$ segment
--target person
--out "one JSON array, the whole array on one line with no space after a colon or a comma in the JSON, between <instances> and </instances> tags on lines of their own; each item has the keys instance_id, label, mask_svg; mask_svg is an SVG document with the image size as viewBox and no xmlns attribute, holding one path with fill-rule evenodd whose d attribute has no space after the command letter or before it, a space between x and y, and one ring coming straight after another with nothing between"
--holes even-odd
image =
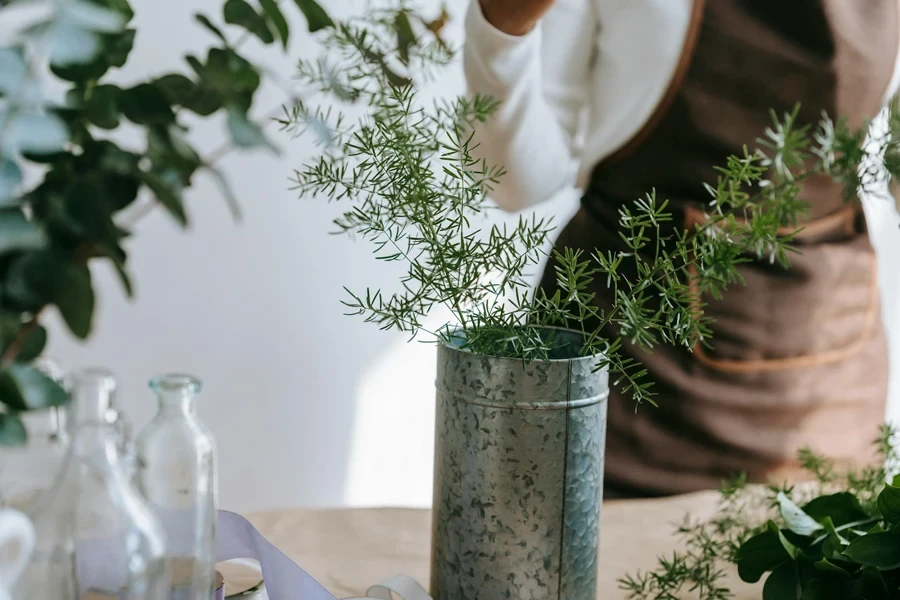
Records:
<instances>
[{"instance_id":1,"label":"person","mask_svg":"<svg viewBox=\"0 0 900 600\"><path fill-rule=\"evenodd\" d=\"M556 247L619 251L618 210L654 189L689 227L704 218L703 205L710 200L703 183L716 183L715 167L747 145L751 148L771 123L770 108L783 115L800 103L799 123L817 124L823 111L859 127L879 114L897 87L900 13L897 0L473 0L466 18L465 71L470 90L499 99L501 106L477 134L480 155L507 170L493 197L503 210L518 211L534 206L574 182L584 190L580 209L560 234ZM794 243L801 249L788 271L764 261L741 265L745 286L732 286L721 299L702 298L713 321L712 348L658 348L651 354L629 349L651 372L659 406L636 409L631 398L613 390L609 402L605 484L608 498L661 496L718 487L724 479L745 472L752 480L791 480L799 474L797 451L805 446L848 464L871 460L871 442L884 419L888 366L873 252L858 203L846 203L840 185L824 177L807 180L804 195L811 208ZM609 306L611 291L597 281L596 302ZM556 275L548 265L541 285L552 293Z\"/></svg>"}]
</instances>

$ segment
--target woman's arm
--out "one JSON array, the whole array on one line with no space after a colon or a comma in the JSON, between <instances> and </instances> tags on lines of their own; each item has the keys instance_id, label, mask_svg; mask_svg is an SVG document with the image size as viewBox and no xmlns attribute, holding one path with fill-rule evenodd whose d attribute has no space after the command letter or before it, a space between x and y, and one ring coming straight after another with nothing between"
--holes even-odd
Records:
<instances>
[{"instance_id":1,"label":"woman's arm","mask_svg":"<svg viewBox=\"0 0 900 600\"><path fill-rule=\"evenodd\" d=\"M597 33L597 23L590 0L557 0L536 26L530 29L527 18L501 23L492 15L492 20L508 30L519 27L528 33L518 36L505 33L489 22L478 0L472 0L467 18L464 64L470 92L489 95L502 102L495 115L475 133L480 146L476 152L491 164L505 166L507 173L492 196L503 210L514 211L524 209L547 199L574 182L578 168L578 152L575 139L589 86L590 64ZM492 0L480 0L489 7Z\"/></svg>"}]
</instances>

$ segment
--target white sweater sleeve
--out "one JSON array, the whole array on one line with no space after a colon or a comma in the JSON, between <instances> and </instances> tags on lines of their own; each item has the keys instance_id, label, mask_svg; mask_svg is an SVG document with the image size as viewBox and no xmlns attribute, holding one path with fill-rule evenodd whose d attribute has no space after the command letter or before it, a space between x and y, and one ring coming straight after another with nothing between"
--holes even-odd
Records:
<instances>
[{"instance_id":1,"label":"white sweater sleeve","mask_svg":"<svg viewBox=\"0 0 900 600\"><path fill-rule=\"evenodd\" d=\"M491 164L505 167L507 172L492 196L500 207L509 211L521 210L549 198L575 181L579 164L578 132L589 86L591 58L596 38L597 23L590 0L558 0L535 30L525 36L510 36L494 28L484 17L478 0L472 0L466 20L466 41L464 51L464 67L470 92L488 95L500 101L501 105L488 123L476 130L477 154Z\"/></svg>"}]
</instances>

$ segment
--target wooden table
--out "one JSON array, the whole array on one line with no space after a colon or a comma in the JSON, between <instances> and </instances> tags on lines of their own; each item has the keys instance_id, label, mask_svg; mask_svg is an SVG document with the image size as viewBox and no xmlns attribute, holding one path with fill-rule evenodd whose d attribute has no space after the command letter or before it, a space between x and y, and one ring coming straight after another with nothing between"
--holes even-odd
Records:
<instances>
[{"instance_id":1,"label":"wooden table","mask_svg":"<svg viewBox=\"0 0 900 600\"><path fill-rule=\"evenodd\" d=\"M283 510L250 515L250 519L264 535L338 597L360 595L371 585L397 574L409 575L427 586L429 557L430 513L424 510L400 509L367 509L363 510ZM657 556L669 554L678 546L673 531L687 513L700 519L712 515L717 495L705 493L662 500L610 501L604 506L603 517L598 599L603 600L626 599L626 594L617 588L617 578L640 569L654 568ZM736 593L736 600L759 600L762 587L742 584L733 573L727 586Z\"/></svg>"}]
</instances>

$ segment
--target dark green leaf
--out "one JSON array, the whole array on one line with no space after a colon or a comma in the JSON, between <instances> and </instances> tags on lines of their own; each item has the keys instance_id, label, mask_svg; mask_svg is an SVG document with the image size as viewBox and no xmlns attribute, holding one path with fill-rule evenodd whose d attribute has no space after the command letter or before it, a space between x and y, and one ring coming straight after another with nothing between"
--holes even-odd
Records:
<instances>
[{"instance_id":1,"label":"dark green leaf","mask_svg":"<svg viewBox=\"0 0 900 600\"><path fill-rule=\"evenodd\" d=\"M201 116L208 116L219 110L223 105L222 98L218 92L197 84L185 76L178 74L169 74L158 79L153 83L163 91L171 105L181 106ZM204 66L200 65L201 71Z\"/></svg>"},{"instance_id":2,"label":"dark green leaf","mask_svg":"<svg viewBox=\"0 0 900 600\"><path fill-rule=\"evenodd\" d=\"M57 289L54 301L72 334L81 339L87 338L91 331L95 304L90 272L87 266L70 262L59 264L59 279L56 283Z\"/></svg>"},{"instance_id":3,"label":"dark green leaf","mask_svg":"<svg viewBox=\"0 0 900 600\"><path fill-rule=\"evenodd\" d=\"M0 413L0 446L13 447L20 447L25 445L27 441L27 433L24 424L17 416L6 413Z\"/></svg>"},{"instance_id":4,"label":"dark green leaf","mask_svg":"<svg viewBox=\"0 0 900 600\"><path fill-rule=\"evenodd\" d=\"M166 174L166 181L177 183L182 187L190 186L192 176L202 164L202 160L188 142L182 129L176 125L172 125L166 128L155 127L148 130L148 138L147 155L160 175Z\"/></svg>"},{"instance_id":5,"label":"dark green leaf","mask_svg":"<svg viewBox=\"0 0 900 600\"><path fill-rule=\"evenodd\" d=\"M774 531L770 528L746 541L739 549L735 557L740 578L747 583L757 583L764 573L772 570L784 562L794 558L786 550L776 525Z\"/></svg>"},{"instance_id":6,"label":"dark green leaf","mask_svg":"<svg viewBox=\"0 0 900 600\"><path fill-rule=\"evenodd\" d=\"M294 0L297 5L303 13L308 23L309 32L315 32L325 28L334 26L334 22L324 9L314 0Z\"/></svg>"},{"instance_id":7,"label":"dark green leaf","mask_svg":"<svg viewBox=\"0 0 900 600\"><path fill-rule=\"evenodd\" d=\"M845 555L861 565L874 567L882 569L889 568L894 568L900 565L900 533L890 531L884 532L869 533L852 541L844 552Z\"/></svg>"},{"instance_id":8,"label":"dark green leaf","mask_svg":"<svg viewBox=\"0 0 900 600\"><path fill-rule=\"evenodd\" d=\"M849 542L840 535L837 531L830 517L826 517L822 520L822 524L827 536L823 543L823 555L830 560L847 560L843 555L843 550Z\"/></svg>"},{"instance_id":9,"label":"dark green leaf","mask_svg":"<svg viewBox=\"0 0 900 600\"><path fill-rule=\"evenodd\" d=\"M23 175L21 170L17 163L9 159L4 158L0 158L0 207L13 206L17 204L17 198L16 193L23 180Z\"/></svg>"},{"instance_id":10,"label":"dark green leaf","mask_svg":"<svg viewBox=\"0 0 900 600\"><path fill-rule=\"evenodd\" d=\"M228 181L224 173L219 169L211 165L205 166L212 174L219 186L234 219L239 221L242 217L242 214L239 202Z\"/></svg>"},{"instance_id":11,"label":"dark green leaf","mask_svg":"<svg viewBox=\"0 0 900 600\"><path fill-rule=\"evenodd\" d=\"M126 29L122 33L100 35L101 44L100 51L91 61L85 64L64 66L52 66L53 73L65 81L78 82L83 82L100 79L110 68L118 68L124 65L133 47L136 31L132 29Z\"/></svg>"},{"instance_id":12,"label":"dark green leaf","mask_svg":"<svg viewBox=\"0 0 900 600\"><path fill-rule=\"evenodd\" d=\"M153 85L165 95L170 105L176 105L180 106L188 102L192 95L196 93L196 85L192 80L181 74L167 74L153 81Z\"/></svg>"},{"instance_id":13,"label":"dark green leaf","mask_svg":"<svg viewBox=\"0 0 900 600\"><path fill-rule=\"evenodd\" d=\"M889 590L882 573L875 568L867 567L862 570L864 593L860 596L866 600L896 600L896 590Z\"/></svg>"},{"instance_id":14,"label":"dark green leaf","mask_svg":"<svg viewBox=\"0 0 900 600\"><path fill-rule=\"evenodd\" d=\"M47 342L47 334L46 329L39 325L35 325L27 331L24 331L25 326L19 313L8 311L0 311L0 354L5 356L14 342L19 344L13 355L8 358L24 363L29 363L41 354ZM18 340L21 335L25 339Z\"/></svg>"},{"instance_id":15,"label":"dark green leaf","mask_svg":"<svg viewBox=\"0 0 900 600\"><path fill-rule=\"evenodd\" d=\"M844 569L831 562L827 558L823 558L815 563L815 569L821 572L824 576L828 576L840 579L847 579L851 578L851 574Z\"/></svg>"},{"instance_id":16,"label":"dark green leaf","mask_svg":"<svg viewBox=\"0 0 900 600\"><path fill-rule=\"evenodd\" d=\"M101 242L116 238L115 228L112 218L112 208L115 202L106 200L104 190L96 183L87 179L79 179L74 181L65 194L62 213L57 215L58 227L81 240Z\"/></svg>"},{"instance_id":17,"label":"dark green leaf","mask_svg":"<svg viewBox=\"0 0 900 600\"><path fill-rule=\"evenodd\" d=\"M408 65L410 58L410 50L416 43L416 36L407 13L401 10L397 12L393 25L397 38L397 44L398 54L403 64Z\"/></svg>"},{"instance_id":18,"label":"dark green leaf","mask_svg":"<svg viewBox=\"0 0 900 600\"><path fill-rule=\"evenodd\" d=\"M144 83L123 91L119 97L119 104L124 115L133 123L141 125L164 124L174 121L174 115L169 104L168 99L163 90L149 83Z\"/></svg>"},{"instance_id":19,"label":"dark green leaf","mask_svg":"<svg viewBox=\"0 0 900 600\"><path fill-rule=\"evenodd\" d=\"M817 498L802 507L804 512L820 523L826 517L830 517L837 528L846 524L866 519L870 516L863 510L857 498L852 493L842 492Z\"/></svg>"},{"instance_id":20,"label":"dark green leaf","mask_svg":"<svg viewBox=\"0 0 900 600\"><path fill-rule=\"evenodd\" d=\"M282 42L282 46L286 50L288 45L290 30L287 22L276 0L260 0L261 5L265 14L277 32Z\"/></svg>"},{"instance_id":21,"label":"dark green leaf","mask_svg":"<svg viewBox=\"0 0 900 600\"><path fill-rule=\"evenodd\" d=\"M180 189L164 179L164 178L155 173L149 172L142 172L141 176L142 180L150 189L156 198L163 206L178 222L182 226L187 226L188 222L184 207Z\"/></svg>"},{"instance_id":22,"label":"dark green leaf","mask_svg":"<svg viewBox=\"0 0 900 600\"><path fill-rule=\"evenodd\" d=\"M795 533L802 536L810 536L822 529L822 526L802 510L792 501L785 494L780 492L777 497L781 514L788 528Z\"/></svg>"},{"instance_id":23,"label":"dark green leaf","mask_svg":"<svg viewBox=\"0 0 900 600\"><path fill-rule=\"evenodd\" d=\"M120 123L118 105L118 101L121 90L117 87L113 85L99 85L93 89L90 98L87 102L85 107L85 115L91 123L101 128L110 130L118 127Z\"/></svg>"},{"instance_id":24,"label":"dark green leaf","mask_svg":"<svg viewBox=\"0 0 900 600\"><path fill-rule=\"evenodd\" d=\"M21 363L10 363L0 374L0 401L18 411L38 410L56 406L64 406L68 401L68 397L65 391L55 382L39 370Z\"/></svg>"},{"instance_id":25,"label":"dark green leaf","mask_svg":"<svg viewBox=\"0 0 900 600\"><path fill-rule=\"evenodd\" d=\"M43 247L47 242L46 235L39 225L26 219L19 209L0 210L0 256L14 250L35 249Z\"/></svg>"},{"instance_id":26,"label":"dark green leaf","mask_svg":"<svg viewBox=\"0 0 900 600\"><path fill-rule=\"evenodd\" d=\"M800 600L802 597L802 590L797 571L797 565L793 562L785 562L775 569L767 579L764 585L762 595L763 600Z\"/></svg>"},{"instance_id":27,"label":"dark green leaf","mask_svg":"<svg viewBox=\"0 0 900 600\"><path fill-rule=\"evenodd\" d=\"M216 36L228 47L229 43L223 32L216 26L204 15L199 13L195 13L194 18L202 25Z\"/></svg>"},{"instance_id":28,"label":"dark green leaf","mask_svg":"<svg viewBox=\"0 0 900 600\"><path fill-rule=\"evenodd\" d=\"M883 517L892 524L900 523L900 488L893 485L887 484L883 490L879 495L877 499L877 506Z\"/></svg>"},{"instance_id":29,"label":"dark green leaf","mask_svg":"<svg viewBox=\"0 0 900 600\"><path fill-rule=\"evenodd\" d=\"M244 0L227 0L223 8L223 15L226 23L241 26L256 36L267 45L274 41L274 36L268 25L265 18L256 12L251 5Z\"/></svg>"},{"instance_id":30,"label":"dark green leaf","mask_svg":"<svg viewBox=\"0 0 900 600\"><path fill-rule=\"evenodd\" d=\"M15 359L20 362L27 363L32 361L39 357L46 346L48 338L47 330L42 325L36 325L26 336L21 345Z\"/></svg>"},{"instance_id":31,"label":"dark green leaf","mask_svg":"<svg viewBox=\"0 0 900 600\"><path fill-rule=\"evenodd\" d=\"M269 147L273 152L278 153L278 150L267 140L260 127L248 119L246 114L235 107L229 106L227 110L228 114L227 123L232 139L237 146L245 148L250 148L263 145Z\"/></svg>"}]
</instances>

